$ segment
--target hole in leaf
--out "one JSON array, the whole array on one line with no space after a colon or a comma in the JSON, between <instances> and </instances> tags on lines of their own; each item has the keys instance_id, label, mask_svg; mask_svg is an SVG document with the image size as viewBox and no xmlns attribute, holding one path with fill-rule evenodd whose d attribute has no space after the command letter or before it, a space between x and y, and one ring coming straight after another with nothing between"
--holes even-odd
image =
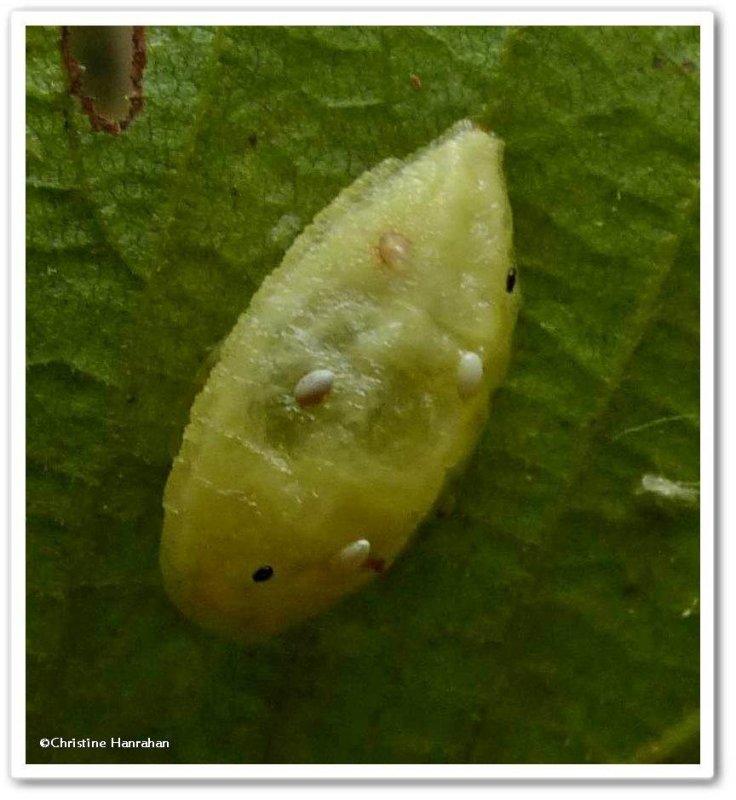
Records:
<instances>
[{"instance_id":1,"label":"hole in leaf","mask_svg":"<svg viewBox=\"0 0 736 800\"><path fill-rule=\"evenodd\" d=\"M124 130L143 107L142 79L146 61L145 35L143 26L66 26L62 28L61 45L63 60L70 80L70 93L79 97L83 109L89 118L93 130L117 134Z\"/></svg>"}]
</instances>

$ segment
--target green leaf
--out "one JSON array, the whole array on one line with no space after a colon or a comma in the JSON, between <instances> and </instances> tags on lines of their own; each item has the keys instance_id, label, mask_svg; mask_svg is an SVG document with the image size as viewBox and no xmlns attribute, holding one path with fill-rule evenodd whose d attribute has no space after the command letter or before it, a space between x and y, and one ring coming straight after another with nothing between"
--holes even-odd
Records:
<instances>
[{"instance_id":1,"label":"green leaf","mask_svg":"<svg viewBox=\"0 0 736 800\"><path fill-rule=\"evenodd\" d=\"M689 28L186 28L149 28L142 114L119 136L93 131L76 98L68 95L56 28L28 28L27 350L28 758L29 762L698 762L698 414L699 410L698 29ZM163 487L208 357L301 228L348 183L385 157L403 157L468 115L503 136L524 302L510 370L474 459L460 480L452 513L428 521L393 570L328 613L254 647L237 646L204 633L178 615L162 592L157 563ZM40 737L170 739L169 750L39 748Z\"/></svg>"}]
</instances>

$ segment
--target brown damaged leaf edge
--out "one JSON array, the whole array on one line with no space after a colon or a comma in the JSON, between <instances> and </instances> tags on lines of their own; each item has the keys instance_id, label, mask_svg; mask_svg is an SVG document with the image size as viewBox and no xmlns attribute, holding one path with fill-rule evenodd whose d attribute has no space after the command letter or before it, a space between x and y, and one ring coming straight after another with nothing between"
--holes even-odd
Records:
<instances>
[{"instance_id":1,"label":"brown damaged leaf edge","mask_svg":"<svg viewBox=\"0 0 736 800\"><path fill-rule=\"evenodd\" d=\"M63 61L69 77L69 93L78 97L94 131L102 131L116 136L126 129L137 115L142 111L144 102L143 93L143 75L147 61L145 33L145 26L132 26L132 51L129 76L131 89L127 92L128 105L127 114L121 119L114 119L102 113L96 108L94 98L84 93L83 82L84 68L71 53L71 27L62 25L60 41Z\"/></svg>"}]
</instances>

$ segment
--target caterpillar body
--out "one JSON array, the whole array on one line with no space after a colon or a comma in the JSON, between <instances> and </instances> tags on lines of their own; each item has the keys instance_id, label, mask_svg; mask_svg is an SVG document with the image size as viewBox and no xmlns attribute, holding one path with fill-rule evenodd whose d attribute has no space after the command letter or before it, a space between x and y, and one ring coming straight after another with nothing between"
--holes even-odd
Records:
<instances>
[{"instance_id":1,"label":"caterpillar body","mask_svg":"<svg viewBox=\"0 0 736 800\"><path fill-rule=\"evenodd\" d=\"M223 344L220 358L195 402L165 489L161 563L166 590L184 613L205 626L241 640L254 640L318 612L389 567L438 498L448 474L468 457L481 430L491 394L505 374L519 299L512 247L512 222L502 169L503 143L465 120L409 159L384 161L342 192L297 239L278 268L267 278Z\"/></svg>"}]
</instances>

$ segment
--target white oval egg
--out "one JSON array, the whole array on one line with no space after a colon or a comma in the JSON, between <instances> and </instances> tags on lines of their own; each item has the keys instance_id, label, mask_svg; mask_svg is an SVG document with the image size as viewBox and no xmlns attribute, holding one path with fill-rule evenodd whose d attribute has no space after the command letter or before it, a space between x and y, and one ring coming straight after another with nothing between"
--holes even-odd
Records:
<instances>
[{"instance_id":1,"label":"white oval egg","mask_svg":"<svg viewBox=\"0 0 736 800\"><path fill-rule=\"evenodd\" d=\"M467 398L473 396L480 388L482 383L484 371L481 357L476 352L465 352L459 358L457 371L458 391L462 398Z\"/></svg>"},{"instance_id":2,"label":"white oval egg","mask_svg":"<svg viewBox=\"0 0 736 800\"><path fill-rule=\"evenodd\" d=\"M334 382L334 374L331 370L323 369L318 369L310 372L300 378L295 387L294 392L294 397L301 406L313 405L321 402L331 390Z\"/></svg>"}]
</instances>

